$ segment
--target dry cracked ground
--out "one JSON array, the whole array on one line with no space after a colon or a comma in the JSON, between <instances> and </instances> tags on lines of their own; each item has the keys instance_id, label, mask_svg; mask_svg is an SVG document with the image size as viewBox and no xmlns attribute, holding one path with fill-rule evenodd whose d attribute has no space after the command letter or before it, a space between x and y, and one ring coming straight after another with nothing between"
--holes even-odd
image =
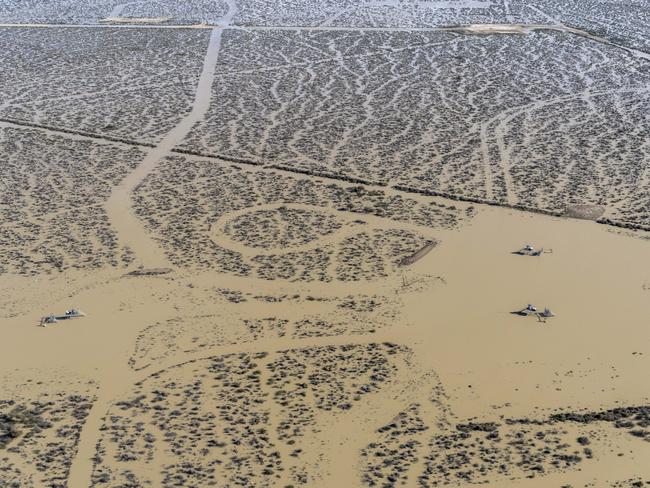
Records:
<instances>
[{"instance_id":1,"label":"dry cracked ground","mask_svg":"<svg viewBox=\"0 0 650 488\"><path fill-rule=\"evenodd\" d=\"M509 0L229 1L9 0L0 5L0 329L0 486L13 487L406 487L464 486L585 488L650 486L650 328L650 26L649 0ZM41 317L74 307L88 315L39 327ZM529 303L554 309L552 318L512 314ZM537 257L512 254L528 242L545 250Z\"/></svg>"}]
</instances>

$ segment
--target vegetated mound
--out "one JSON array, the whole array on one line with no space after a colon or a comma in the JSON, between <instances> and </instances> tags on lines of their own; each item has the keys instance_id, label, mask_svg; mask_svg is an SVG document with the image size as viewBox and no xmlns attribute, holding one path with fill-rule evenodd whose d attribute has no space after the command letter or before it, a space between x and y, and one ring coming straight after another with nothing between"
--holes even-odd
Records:
<instances>
[{"instance_id":1,"label":"vegetated mound","mask_svg":"<svg viewBox=\"0 0 650 488\"><path fill-rule=\"evenodd\" d=\"M72 461L76 453L81 430L94 400L91 396L84 394L58 392L39 394L38 400L17 399L13 400L0 400L0 456L2 463L0 470L0 486L9 487L50 486L54 487L65 486Z\"/></svg>"},{"instance_id":2,"label":"vegetated mound","mask_svg":"<svg viewBox=\"0 0 650 488\"><path fill-rule=\"evenodd\" d=\"M0 189L0 275L5 272L28 275L71 269L92 269L129 264L132 260L132 252L120 244L103 206L114 187L118 185L124 176L136 166L144 155L140 148L104 141L98 141L51 133L40 129L7 127L0 127L0 152L2 156L2 177L7 187Z\"/></svg>"},{"instance_id":3,"label":"vegetated mound","mask_svg":"<svg viewBox=\"0 0 650 488\"><path fill-rule=\"evenodd\" d=\"M393 273L401 259L414 253L432 239L427 235L431 229L456 227L474 216L475 208L461 204L452 205L436 200L344 183L333 182L256 167L244 167L223 161L184 156L165 158L135 191L135 210L147 229L158 239L173 265L194 269L209 269L240 276L256 276L267 280L312 281L354 281L376 279ZM385 219L385 224L377 225L377 218ZM339 229L346 221L349 227ZM230 238L222 239L224 231ZM364 221L364 214L372 218Z\"/></svg>"},{"instance_id":4,"label":"vegetated mound","mask_svg":"<svg viewBox=\"0 0 650 488\"><path fill-rule=\"evenodd\" d=\"M610 45L567 32L540 30L524 35L464 35L447 31L296 31L292 30L229 31L213 87L213 101L205 118L192 129L181 147L185 150L282 168L313 175L327 175L455 196L560 214L572 203L605 205L614 220L648 225L647 169L650 155L646 141L649 128L647 87L650 80L646 61Z\"/></svg>"},{"instance_id":5,"label":"vegetated mound","mask_svg":"<svg viewBox=\"0 0 650 488\"><path fill-rule=\"evenodd\" d=\"M237 353L190 361L155 373L135 385L128 397L115 403L106 417L94 459L93 486L109 485L146 486L153 483L152 466L162 474L162 486L210 486L218 480L233 486L275 486L287 469L293 484L307 484L300 470L291 470L292 466L299 467L309 443L299 446L305 435L319 432L318 412L344 415L366 396L381 389L396 377L404 348L390 343L372 343L290 349L271 353ZM282 456L290 446L293 451L290 456Z\"/></svg>"},{"instance_id":6,"label":"vegetated mound","mask_svg":"<svg viewBox=\"0 0 650 488\"><path fill-rule=\"evenodd\" d=\"M0 108L0 118L26 123L35 123L50 127L148 144L158 142L190 111L209 39L209 31L201 29L80 28L68 29L8 28L0 30L0 64L16 69L4 69L0 84L3 102ZM92 3L67 1L66 11L72 4Z\"/></svg>"},{"instance_id":7,"label":"vegetated mound","mask_svg":"<svg viewBox=\"0 0 650 488\"><path fill-rule=\"evenodd\" d=\"M332 215L318 211L281 206L276 209L255 210L253 207L250 212L236 217L224 225L224 232L234 240L254 248L278 248L295 247L312 242L323 236L330 234L341 228L342 222Z\"/></svg>"}]
</instances>

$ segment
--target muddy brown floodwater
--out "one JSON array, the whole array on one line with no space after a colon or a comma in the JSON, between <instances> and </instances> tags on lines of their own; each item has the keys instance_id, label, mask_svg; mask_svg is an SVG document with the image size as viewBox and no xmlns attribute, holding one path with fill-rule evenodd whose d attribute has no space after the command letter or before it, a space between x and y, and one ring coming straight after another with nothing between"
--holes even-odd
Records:
<instances>
[{"instance_id":1,"label":"muddy brown floodwater","mask_svg":"<svg viewBox=\"0 0 650 488\"><path fill-rule=\"evenodd\" d=\"M0 5L0 33L6 40L0 143L3 159L0 210L0 488L199 487L210 486L276 488L487 486L502 488L629 488L650 485L650 237L648 222L648 52L638 2L527 2L480 0L330 2L249 0L174 2L7 2ZM44 325L43 316L80 308L85 316ZM544 250L535 256L514 253L527 244ZM519 313L531 303L538 313Z\"/></svg>"},{"instance_id":2,"label":"muddy brown floodwater","mask_svg":"<svg viewBox=\"0 0 650 488\"><path fill-rule=\"evenodd\" d=\"M135 214L132 208L132 197L133 191L156 166L161 159L168 155L171 150L182 141L192 128L196 122L202 120L210 105L211 91L215 69L221 45L222 28L214 28L211 33L209 42L191 111L156 146L149 151L144 159L135 170L128 175L113 191L106 205L106 211L123 244L131 248L140 259L137 264L153 267L165 266L168 262L163 252L152 240L143 228L142 224ZM235 11L230 11L224 22L229 22Z\"/></svg>"},{"instance_id":3,"label":"muddy brown floodwater","mask_svg":"<svg viewBox=\"0 0 650 488\"><path fill-rule=\"evenodd\" d=\"M413 401L430 406L431 390L420 385L429 374L436 374L446 393L448 409L456 419L543 417L561 409L590 410L648 403L647 374L650 355L650 297L643 285L650 280L650 243L645 239L590 222L535 215L485 206L469 224L453 230L434 229L439 245L401 273L369 282L340 286L336 283L295 283L178 270L159 276L129 277L119 270L96 273L73 272L34 279L12 276L3 279L0 291L22 301L14 314L0 319L5 344L11 344L0 357L0 371L17 381L30 372L82 373L98 383L97 400L84 427L69 486L86 486L105 414L113 403L153 372L189 360L236 352L272 352L298 347L389 342L410 348L412 356L385 390L370 394L344 417L323 413L318 421L322 433L305 441L310 450L304 457L319 474L312 486L361 486L358 452L376 437L376 429ZM266 341L227 345L176 356L136 372L128 366L138 334L145 327L185 313L195 316L212 313L216 306L211 298L215 286L257 295L308 295L333 298L353 291L401 297L400 317L394 325L364 336L345 336L296 339L289 335ZM650 476L647 463L640 462L650 456L650 444L620 435L615 449L587 468L540 479L584 482L634 474ZM73 303L83 307L89 317L43 329L36 326L41 313L68 308ZM250 301L245 304L247 315L261 317L287 313L300 317L302 305ZM533 318L510 314L530 303L552 309L556 316L543 323ZM510 253L528 243L546 250L540 257L519 256ZM327 302L308 304L312 312L328 313ZM423 276L440 277L433 286L417 287ZM220 302L217 308L225 313L238 305ZM428 414L433 425L437 415L432 405ZM525 486L551 486L541 481ZM191 305L183 307L183 301L191 295ZM503 478L498 486L511 486ZM417 486L412 476L408 486Z\"/></svg>"}]
</instances>

